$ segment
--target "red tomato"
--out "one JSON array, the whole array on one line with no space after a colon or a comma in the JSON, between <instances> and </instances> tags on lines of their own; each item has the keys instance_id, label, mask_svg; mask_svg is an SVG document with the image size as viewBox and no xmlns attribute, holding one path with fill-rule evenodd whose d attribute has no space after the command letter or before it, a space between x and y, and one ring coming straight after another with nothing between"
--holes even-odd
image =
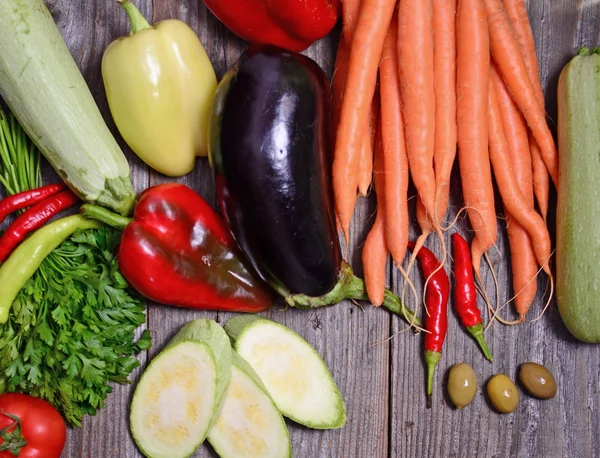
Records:
<instances>
[{"instance_id":1,"label":"red tomato","mask_svg":"<svg viewBox=\"0 0 600 458\"><path fill-rule=\"evenodd\" d=\"M63 450L66 438L66 427L62 416L51 404L44 400L24 394L16 393L0 394L0 430L14 432L14 427L15 421L5 413L18 417L21 423L21 437L27 441L26 445L21 448L19 458L59 458ZM0 458L14 458L14 454L9 450L0 451ZM0 436L0 447L5 446L4 441Z\"/></svg>"}]
</instances>

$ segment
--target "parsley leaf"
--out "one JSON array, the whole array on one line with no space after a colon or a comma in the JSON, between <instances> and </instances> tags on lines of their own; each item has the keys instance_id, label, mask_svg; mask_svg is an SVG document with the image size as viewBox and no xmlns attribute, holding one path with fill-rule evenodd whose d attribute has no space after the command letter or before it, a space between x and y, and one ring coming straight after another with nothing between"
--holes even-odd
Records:
<instances>
[{"instance_id":1,"label":"parsley leaf","mask_svg":"<svg viewBox=\"0 0 600 458\"><path fill-rule=\"evenodd\" d=\"M128 376L140 364L135 355L151 347L150 331L145 330L136 342L135 329L145 322L145 301L130 288L120 273L114 252L120 241L121 231L109 228L101 228L96 230L79 231L64 242L46 258L33 276L24 286L15 300L9 320L0 329L0 392L25 392L48 400L60 411L71 425L80 427L84 414L95 415L97 410L103 407L105 398L112 390L110 383L129 383Z\"/></svg>"}]
</instances>

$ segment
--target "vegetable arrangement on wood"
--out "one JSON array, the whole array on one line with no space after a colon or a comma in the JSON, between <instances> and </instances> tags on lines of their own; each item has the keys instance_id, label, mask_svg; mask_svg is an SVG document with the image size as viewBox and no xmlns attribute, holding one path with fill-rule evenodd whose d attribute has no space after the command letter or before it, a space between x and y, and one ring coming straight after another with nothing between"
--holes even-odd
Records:
<instances>
[{"instance_id":1,"label":"vegetable arrangement on wood","mask_svg":"<svg viewBox=\"0 0 600 458\"><path fill-rule=\"evenodd\" d=\"M522 322L536 295L539 271L547 273L551 286L548 304L553 296L553 276L550 266L552 250L549 230L545 223L548 207L548 175L557 184L557 152L546 121L531 29L523 0L369 1L349 2L343 16L343 30L333 77L336 143L334 152L333 179L336 213L344 235L349 241L349 226L357 196L365 193L359 179L364 171L363 139L371 137L370 119L378 120L381 137L375 147L383 158L375 184L379 214L363 248L364 261L385 259L387 249L407 284L415 257L420 259L426 281L423 293L427 307L425 357L430 373L427 393L431 394L431 371L440 354L445 328L448 286L440 289L441 277L449 284L443 266L448 254L443 234L456 224L446 221L451 170L456 159L460 170L464 207L474 233L470 246L457 232L453 236L456 284L455 301L460 319L479 344L487 360L493 360L483 336L483 321L477 307L476 279L482 285L481 262L498 238L494 183L498 189L504 206L510 245L515 308L520 318L511 323L499 317L499 303L490 318L509 324ZM404 265L409 230L407 202L409 172L417 192L416 218L422 233L413 245L407 271ZM433 232L441 241L441 262L437 262L423 245ZM384 281L368 281L368 296L378 302L386 285ZM364 262L365 278L380 278L382 262ZM482 297L490 309L494 308L485 290ZM373 106L379 106L380 113L370 114ZM539 207L534 207L534 194Z\"/></svg>"},{"instance_id":2,"label":"vegetable arrangement on wood","mask_svg":"<svg viewBox=\"0 0 600 458\"><path fill-rule=\"evenodd\" d=\"M516 304L522 320L534 297L538 264L552 278L549 266L551 251L549 233L544 221L548 197L538 194L542 216L534 210L530 145L541 144L547 170L555 174L557 161L555 147L534 90L541 87L536 67L532 68L532 38L523 2L507 2L506 9L499 0L456 0L414 2L401 0L387 4L374 14L367 2L360 2L357 18L347 19L357 31L377 26L376 34L388 30L388 40L368 39L368 54L381 56L381 66L366 64L353 49L364 51L364 42L355 37L348 52L357 59L349 61L346 80L339 83L344 86L333 167L336 210L346 237L355 200L360 163L359 153L360 141L366 134L369 101L355 98L375 95L374 82L379 76L382 138L386 186L385 211L391 217L386 220L387 244L396 265L402 269L409 226L404 224L406 207L397 209L396 201L407 202L407 187L395 184L407 181L407 176L399 164L408 161L409 170L417 191L417 217L422 233L415 250L417 256L424 238L442 224L447 210L450 173L457 149L466 209L474 231L471 247L471 262L477 279L481 280L480 259L496 243L497 233L492 172L506 208L515 224L510 233ZM348 50L339 49L336 67L345 66ZM521 54L517 38L528 45ZM373 297L380 296L383 285L378 285L379 291L371 291ZM536 141L528 142L528 126ZM388 140L399 136L400 146ZM518 21L515 33L507 9L513 21ZM357 91L364 84L369 90ZM391 124L396 133L387 132Z\"/></svg>"},{"instance_id":3,"label":"vegetable arrangement on wood","mask_svg":"<svg viewBox=\"0 0 600 458\"><path fill-rule=\"evenodd\" d=\"M188 309L259 313L270 309L280 296L289 308L316 309L350 299L384 307L424 334L427 405L432 406L435 367L442 357L452 286L455 314L492 363L476 291L483 288L482 263L498 239L495 186L500 193L510 249L516 321L507 322L482 289L491 322L522 324L536 296L539 272L549 276L549 304L553 297L552 243L548 226L550 179L558 190L557 291L559 311L569 331L581 341L600 343L600 313L590 288L600 250L592 229L600 216L591 199L599 176L595 153L600 131L592 120L598 115L600 51L584 49L565 68L559 80L559 160L547 121L533 38L523 0L295 0L204 1L217 17L252 45L219 81L196 33L183 22L169 19L151 27L130 0L118 0L131 21L131 35L117 39L104 53L101 69L111 114L123 139L142 160L166 176L181 176L193 170L197 156L209 155L220 214L190 187L167 182L134 194L127 160L107 127L43 0L0 2L0 93L12 114L0 113L0 180L6 197L0 201L0 222L12 218L0 241L0 394L0 456L34 456L39 437L31 438L31 425L41 417L55 434L39 447L45 457L60 456L64 443L64 422L75 427L103 406L113 382L124 384L139 362L136 356L150 347L150 331L136 332L146 321L144 299ZM321 356L297 332L261 316L246 314L233 317L222 326L207 318L188 322L149 364L136 387L131 404L130 430L142 453L149 457L189 457L206 439L221 457L291 457L291 442L284 417L312 429L341 429L348 419L343 395ZM340 231L350 241L351 221L358 196L367 196L373 183L378 210L361 252L365 281L355 275L339 242ZM342 24L332 82L313 60L297 53L330 32L341 16ZM444 237L456 224L449 220L451 174L457 161L464 205L473 233L470 243L455 231L447 248ZM448 377L448 397L459 410L473 402L478 383L474 370L465 363L453 366ZM540 399L554 398L557 384L548 369L530 361L521 367L520 379L527 392ZM512 413L519 404L518 388L508 376L499 373L487 382L488 397L497 412ZM409 277L416 261L424 276L423 298L415 298L415 311L405 305L406 291L417 292ZM405 282L401 298L385 287L388 253ZM410 241L409 184L416 189L417 240ZM40 151L64 182L41 183ZM440 238L440 257L425 246L432 237ZM427 306L422 324L418 314L421 301ZM452 258L453 286L445 265ZM58 217L79 204L78 214Z\"/></svg>"}]
</instances>

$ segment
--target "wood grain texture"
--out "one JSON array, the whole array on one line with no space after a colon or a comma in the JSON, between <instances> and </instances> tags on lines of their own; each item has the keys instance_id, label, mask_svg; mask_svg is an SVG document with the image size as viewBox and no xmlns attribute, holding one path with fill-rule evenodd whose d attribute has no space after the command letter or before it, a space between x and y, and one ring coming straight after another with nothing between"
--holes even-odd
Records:
<instances>
[{"instance_id":1,"label":"wood grain texture","mask_svg":"<svg viewBox=\"0 0 600 458\"><path fill-rule=\"evenodd\" d=\"M327 363L347 402L348 426L337 431L314 431L289 423L295 457L310 458L469 456L496 457L600 457L600 347L577 343L562 325L554 303L541 320L516 327L495 325L485 334L495 357L494 364L486 362L473 341L459 325L451 306L448 336L437 372L433 408L425 409L422 337L407 331L403 321L371 306L359 307L346 301L334 307L315 311L280 310L279 306L265 315L294 329L315 346ZM100 66L103 51L112 40L127 33L126 17L114 1L79 0L46 0L107 121L129 157L136 191L169 180L148 169L122 142L111 119L103 89ZM147 321L155 343L148 354L141 357L141 368L134 373L132 386L117 386L99 415L86 419L81 429L69 431L64 458L141 457L129 433L128 416L131 393L148 358L152 358L184 323L197 317L214 318L223 324L232 314L190 311L150 303ZM547 111L551 121L556 119L555 90L560 70L580 45L594 46L600 42L600 4L595 0L529 0L529 8L543 84L546 91ZM247 46L233 35L196 0L134 0L143 13L154 21L175 17L188 23L199 35L220 79ZM552 369L560 388L555 400L540 402L522 393L518 412L508 416L495 413L484 395L486 381L495 373L503 372L516 380L519 363L535 360ZM469 407L460 412L451 407L442 388L450 365L464 361L474 366L480 385L476 398ZM373 197L360 199L354 216L349 246L350 262L360 275L360 251L374 212ZM500 305L509 300L512 294L506 234L501 229L497 249L490 252L490 260L498 279ZM189 185L214 205L212 175L205 159L199 159L194 172L176 181ZM331 74L337 31L305 52ZM450 220L462 205L457 172L453 177ZM533 319L542 309L546 282L540 278L538 295L530 313ZM400 293L404 281L390 265L389 284ZM484 273L485 288L495 302L495 286L488 268ZM202 446L193 457L216 457L210 447ZM467 222L462 218L454 228L470 239ZM440 255L440 243L432 235L427 246ZM417 287L421 286L420 270L409 275ZM514 317L510 304L503 311L503 317ZM413 306L415 299L407 294L407 302ZM390 342L380 343L392 335Z\"/></svg>"}]
</instances>

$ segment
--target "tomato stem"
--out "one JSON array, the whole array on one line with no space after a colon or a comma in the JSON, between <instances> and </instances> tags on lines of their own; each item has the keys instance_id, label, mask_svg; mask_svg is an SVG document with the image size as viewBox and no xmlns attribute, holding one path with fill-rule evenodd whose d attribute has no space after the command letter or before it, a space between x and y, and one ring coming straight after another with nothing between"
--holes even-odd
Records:
<instances>
[{"instance_id":1,"label":"tomato stem","mask_svg":"<svg viewBox=\"0 0 600 458\"><path fill-rule=\"evenodd\" d=\"M0 412L14 421L12 423L0 430L0 437L3 441L0 445L0 451L9 451L16 457L20 456L20 450L28 444L27 440L21 435L21 421L18 416L8 413L1 409Z\"/></svg>"}]
</instances>

